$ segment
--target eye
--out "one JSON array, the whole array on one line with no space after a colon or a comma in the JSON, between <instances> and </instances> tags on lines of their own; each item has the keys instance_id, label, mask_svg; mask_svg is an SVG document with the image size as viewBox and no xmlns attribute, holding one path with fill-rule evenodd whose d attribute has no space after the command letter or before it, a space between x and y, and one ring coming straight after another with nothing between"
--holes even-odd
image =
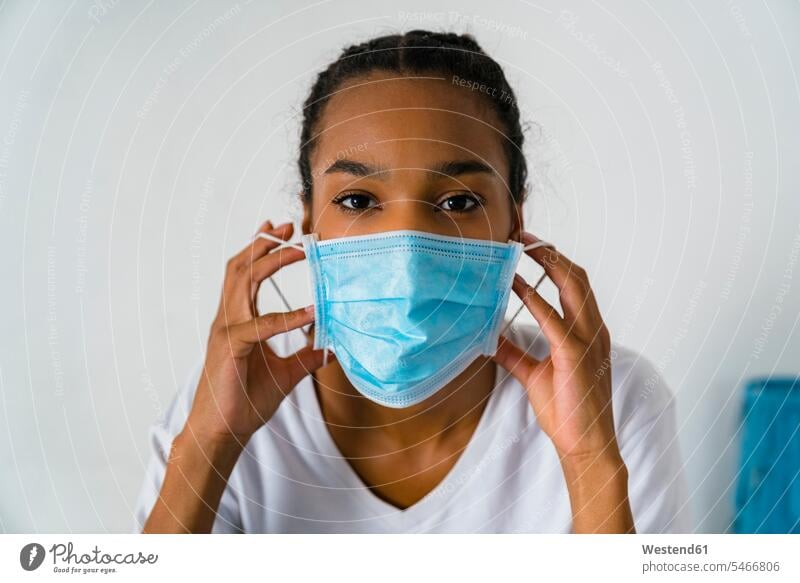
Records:
<instances>
[{"instance_id":1,"label":"eye","mask_svg":"<svg viewBox=\"0 0 800 583\"><path fill-rule=\"evenodd\" d=\"M364 193L350 192L337 196L332 202L340 207L347 212L357 212L374 208L377 204L373 197Z\"/></svg>"},{"instance_id":2,"label":"eye","mask_svg":"<svg viewBox=\"0 0 800 583\"><path fill-rule=\"evenodd\" d=\"M469 212L478 207L483 205L482 199L473 193L464 192L448 197L438 205L441 209L450 212Z\"/></svg>"}]
</instances>

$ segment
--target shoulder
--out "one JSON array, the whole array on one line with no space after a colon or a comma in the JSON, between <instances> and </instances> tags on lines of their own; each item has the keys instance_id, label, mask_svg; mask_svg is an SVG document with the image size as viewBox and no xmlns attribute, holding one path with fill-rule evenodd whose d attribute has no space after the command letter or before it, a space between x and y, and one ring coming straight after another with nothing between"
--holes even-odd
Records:
<instances>
[{"instance_id":1,"label":"shoulder","mask_svg":"<svg viewBox=\"0 0 800 583\"><path fill-rule=\"evenodd\" d=\"M613 341L608 359L597 373L598 377L607 374L611 374L612 392L612 404L616 427L619 434L626 436L667 414L671 413L670 409L674 407L674 394L653 362L639 351ZM550 351L547 339L536 324L520 323L510 327L506 335L518 346L532 356L538 359L546 357Z\"/></svg>"},{"instance_id":2,"label":"shoulder","mask_svg":"<svg viewBox=\"0 0 800 583\"><path fill-rule=\"evenodd\" d=\"M612 345L606 366L601 369L602 374L611 374L612 406L616 434L621 453L629 472L629 495L638 533L692 532L693 521L679 440L675 395L655 363L640 352L612 340ZM519 325L512 340L538 359L550 353L546 340L536 325Z\"/></svg>"},{"instance_id":3,"label":"shoulder","mask_svg":"<svg viewBox=\"0 0 800 583\"><path fill-rule=\"evenodd\" d=\"M188 417L203 370L203 360L199 358L185 376L182 384L178 385L176 391L168 405L152 425L150 431L152 437L173 438L181 431Z\"/></svg>"},{"instance_id":4,"label":"shoulder","mask_svg":"<svg viewBox=\"0 0 800 583\"><path fill-rule=\"evenodd\" d=\"M629 472L629 495L638 533L692 532L693 521L679 438L675 395L658 368L652 361L635 350L612 343L613 406L615 426L621 453Z\"/></svg>"},{"instance_id":5,"label":"shoulder","mask_svg":"<svg viewBox=\"0 0 800 583\"><path fill-rule=\"evenodd\" d=\"M195 365L187 376L184 384L180 387L163 416L162 425L168 428L180 430L191 408L194 397L204 369L204 363L202 359L197 361ZM314 389L307 375L298 384L285 398L284 402L270 421L271 426L284 421L299 407L308 407L309 388ZM296 329L273 336L266 341L268 346L276 355L284 357L289 356L304 347L307 342L302 330Z\"/></svg>"},{"instance_id":6,"label":"shoulder","mask_svg":"<svg viewBox=\"0 0 800 583\"><path fill-rule=\"evenodd\" d=\"M626 435L636 432L649 425L662 420L663 416L672 416L675 405L675 396L662 374L650 358L636 350L612 341L610 356L612 380L612 395L615 423L619 434Z\"/></svg>"},{"instance_id":7,"label":"shoulder","mask_svg":"<svg viewBox=\"0 0 800 583\"><path fill-rule=\"evenodd\" d=\"M199 358L187 374L183 383L178 388L169 404L151 427L151 436L164 438L173 437L179 433L185 422L191 409L198 386L204 370L204 358ZM283 333L270 338L267 342L270 348L277 354L281 356L287 356L302 347L305 341L301 331L294 330L287 333ZM286 399L293 400L294 390Z\"/></svg>"}]
</instances>

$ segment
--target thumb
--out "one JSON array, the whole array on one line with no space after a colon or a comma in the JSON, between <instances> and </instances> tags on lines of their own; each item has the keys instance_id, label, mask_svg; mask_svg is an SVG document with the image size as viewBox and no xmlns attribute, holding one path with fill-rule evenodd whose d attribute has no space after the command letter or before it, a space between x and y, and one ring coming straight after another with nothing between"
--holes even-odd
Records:
<instances>
[{"instance_id":1,"label":"thumb","mask_svg":"<svg viewBox=\"0 0 800 583\"><path fill-rule=\"evenodd\" d=\"M504 335L500 335L496 354L491 358L511 374L524 386L534 368L539 363L536 359L525 352Z\"/></svg>"},{"instance_id":2,"label":"thumb","mask_svg":"<svg viewBox=\"0 0 800 583\"><path fill-rule=\"evenodd\" d=\"M306 346L289 356L283 359L288 368L291 381L293 386L307 375L323 366L324 354L324 349L315 349L310 346ZM335 355L328 349L328 363L335 361Z\"/></svg>"}]
</instances>

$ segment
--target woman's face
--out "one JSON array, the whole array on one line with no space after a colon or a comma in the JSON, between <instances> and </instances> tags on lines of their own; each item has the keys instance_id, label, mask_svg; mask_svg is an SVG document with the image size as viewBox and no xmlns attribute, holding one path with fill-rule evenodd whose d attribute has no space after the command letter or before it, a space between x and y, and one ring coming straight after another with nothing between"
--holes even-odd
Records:
<instances>
[{"instance_id":1,"label":"woman's face","mask_svg":"<svg viewBox=\"0 0 800 583\"><path fill-rule=\"evenodd\" d=\"M321 240L404 229L505 242L509 239L518 240L522 226L520 207L515 204L508 189L509 164L503 146L505 141L503 127L486 98L452 83L450 78L408 78L386 73L375 73L347 82L329 99L316 130L319 137L310 159L313 182L313 199L311 205L306 204L303 232L318 232Z\"/></svg>"}]
</instances>

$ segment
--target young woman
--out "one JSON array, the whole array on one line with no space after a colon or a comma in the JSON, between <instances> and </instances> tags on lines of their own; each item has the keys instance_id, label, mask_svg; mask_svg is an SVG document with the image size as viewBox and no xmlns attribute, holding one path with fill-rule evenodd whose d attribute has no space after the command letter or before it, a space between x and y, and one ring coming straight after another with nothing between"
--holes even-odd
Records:
<instances>
[{"instance_id":1,"label":"young woman","mask_svg":"<svg viewBox=\"0 0 800 583\"><path fill-rule=\"evenodd\" d=\"M318 77L305 103L299 164L303 187L302 244L291 243L294 225L265 223L251 244L228 262L219 310L211 329L204 366L151 431L153 452L137 507L137 530L152 532L671 532L691 529L677 439L672 395L652 365L635 352L611 342L584 269L523 229L522 212L527 174L519 109L502 70L470 36L415 30L350 47ZM255 297L260 284L284 266L308 259L315 296L313 305L284 313L257 314ZM563 317L514 271L517 260L538 262L559 289ZM503 315L511 288L540 325L504 327Z\"/></svg>"}]
</instances>

